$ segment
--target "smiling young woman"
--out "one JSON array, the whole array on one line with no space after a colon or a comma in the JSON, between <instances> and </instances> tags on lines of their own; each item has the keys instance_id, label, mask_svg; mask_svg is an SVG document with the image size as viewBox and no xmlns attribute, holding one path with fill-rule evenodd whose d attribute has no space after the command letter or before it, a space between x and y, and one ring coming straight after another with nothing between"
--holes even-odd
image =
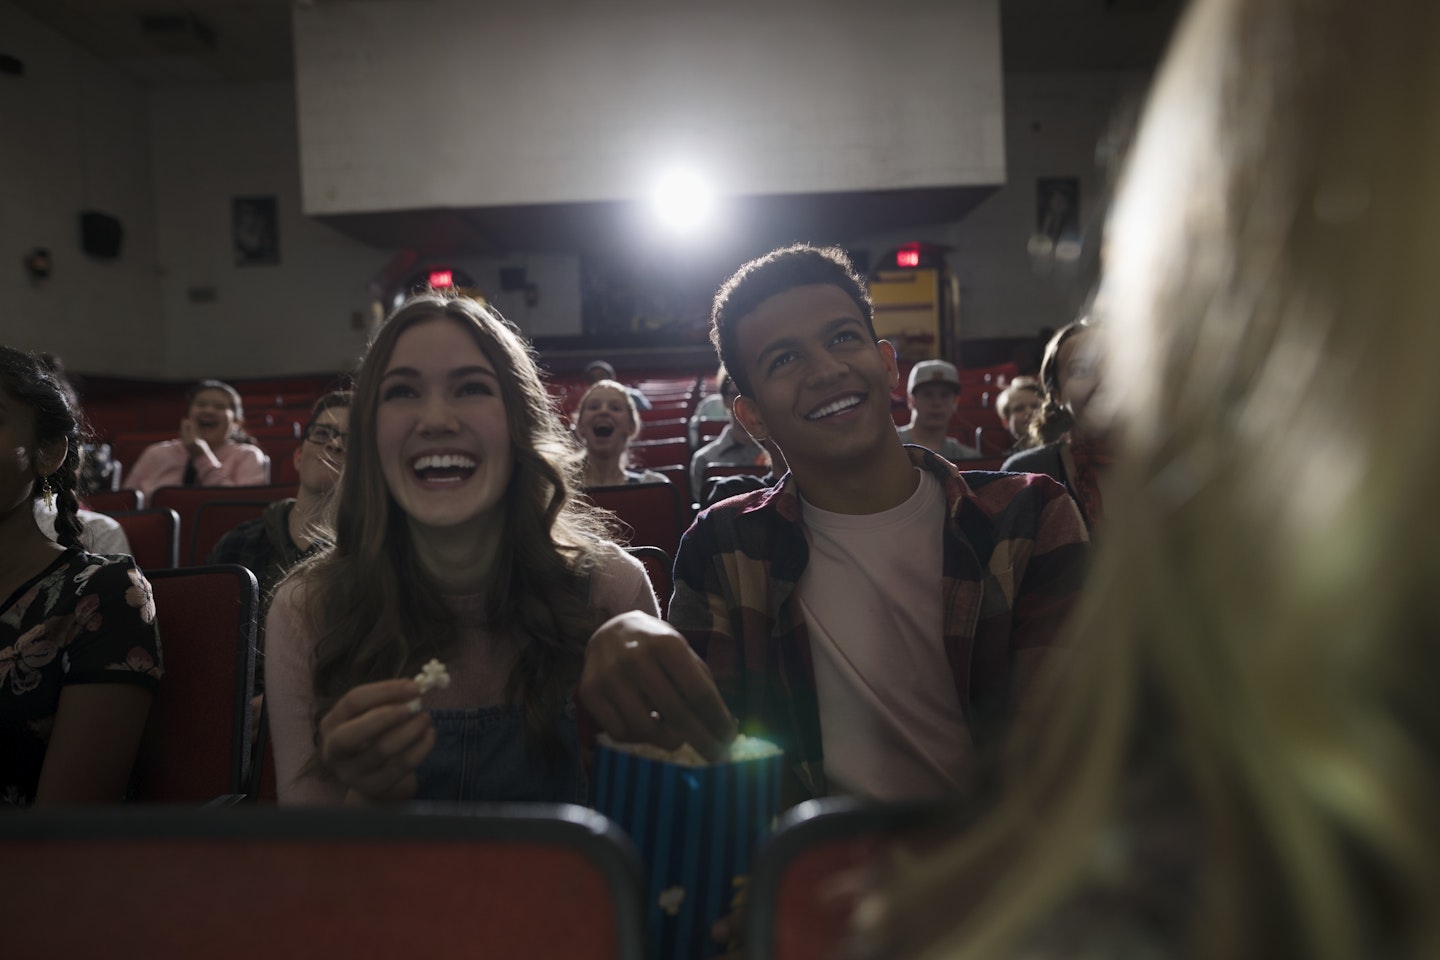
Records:
<instances>
[{"instance_id":1,"label":"smiling young woman","mask_svg":"<svg viewBox=\"0 0 1440 960\"><path fill-rule=\"evenodd\" d=\"M312 804L425 800L585 800L572 696L590 632L609 616L630 610L657 611L643 567L602 536L603 525L577 498L579 461L574 445L553 412L529 347L510 323L472 299L427 294L408 301L382 326L357 375L345 471L337 505L332 546L298 569L278 590L266 625L269 686L280 802ZM425 696L428 712L415 709L420 689L410 678L432 657L445 663L454 682Z\"/></svg>"},{"instance_id":2,"label":"smiling young woman","mask_svg":"<svg viewBox=\"0 0 1440 960\"><path fill-rule=\"evenodd\" d=\"M638 409L632 396L621 383L613 380L599 380L586 390L577 407L575 433L585 451L584 485L588 487L669 481L664 475L651 470L630 471L628 464L628 448L638 435L641 426Z\"/></svg>"},{"instance_id":3,"label":"smiling young woman","mask_svg":"<svg viewBox=\"0 0 1440 960\"><path fill-rule=\"evenodd\" d=\"M264 484L267 478L265 455L243 430L244 413L240 395L233 386L218 380L202 380L192 387L187 397L187 413L179 428L179 438L151 445L143 451L125 477L127 486L141 491L147 497L161 486L239 486Z\"/></svg>"}]
</instances>

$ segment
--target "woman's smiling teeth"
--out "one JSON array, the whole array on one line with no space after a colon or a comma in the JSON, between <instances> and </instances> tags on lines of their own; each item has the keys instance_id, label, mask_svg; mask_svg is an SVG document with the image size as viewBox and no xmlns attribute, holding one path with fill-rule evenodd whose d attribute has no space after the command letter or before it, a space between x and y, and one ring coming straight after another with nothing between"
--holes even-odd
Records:
<instances>
[{"instance_id":1,"label":"woman's smiling teeth","mask_svg":"<svg viewBox=\"0 0 1440 960\"><path fill-rule=\"evenodd\" d=\"M412 461L411 469L421 480L439 482L460 482L472 475L477 467L475 459L465 454L427 454L418 457Z\"/></svg>"},{"instance_id":2,"label":"woman's smiling teeth","mask_svg":"<svg viewBox=\"0 0 1440 960\"><path fill-rule=\"evenodd\" d=\"M853 394L829 402L806 415L806 419L815 421L844 412L862 403L864 399L863 395Z\"/></svg>"}]
</instances>

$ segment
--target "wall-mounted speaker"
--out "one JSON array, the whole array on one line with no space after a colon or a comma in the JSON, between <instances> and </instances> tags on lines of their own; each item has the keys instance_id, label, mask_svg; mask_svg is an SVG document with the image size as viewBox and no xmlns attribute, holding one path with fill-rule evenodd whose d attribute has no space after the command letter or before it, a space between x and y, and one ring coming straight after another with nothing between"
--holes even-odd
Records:
<instances>
[{"instance_id":1,"label":"wall-mounted speaker","mask_svg":"<svg viewBox=\"0 0 1440 960\"><path fill-rule=\"evenodd\" d=\"M104 259L112 259L118 257L123 239L123 226L118 218L98 211L83 211L80 216L82 250L89 255Z\"/></svg>"}]
</instances>

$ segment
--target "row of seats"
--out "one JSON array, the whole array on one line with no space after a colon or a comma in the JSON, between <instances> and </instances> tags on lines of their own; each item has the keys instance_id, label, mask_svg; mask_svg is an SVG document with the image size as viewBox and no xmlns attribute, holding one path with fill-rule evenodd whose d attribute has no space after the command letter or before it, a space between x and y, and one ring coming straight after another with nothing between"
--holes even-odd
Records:
<instances>
[{"instance_id":1,"label":"row of seats","mask_svg":"<svg viewBox=\"0 0 1440 960\"><path fill-rule=\"evenodd\" d=\"M219 958L416 955L434 959L475 955L645 960L647 916L659 907L648 902L644 873L628 837L600 813L572 805L498 804L482 806L418 808L409 817L354 809L329 810L136 808L95 811L38 811L0 819L0 921L7 928L6 951L16 956L203 956ZM846 797L803 804L782 816L750 879L746 956L771 960L818 960L843 954L862 882L933 841L948 819L939 807L865 807ZM84 922L75 922L75 904L84 904Z\"/></svg>"},{"instance_id":2,"label":"row of seats","mask_svg":"<svg viewBox=\"0 0 1440 960\"><path fill-rule=\"evenodd\" d=\"M297 486L293 483L275 485L238 487L163 487L154 491L148 499L139 491L130 489L92 494L85 499L88 509L114 517L125 531L137 563L145 570L202 564L223 535L242 522L260 516L273 501L296 496Z\"/></svg>"}]
</instances>

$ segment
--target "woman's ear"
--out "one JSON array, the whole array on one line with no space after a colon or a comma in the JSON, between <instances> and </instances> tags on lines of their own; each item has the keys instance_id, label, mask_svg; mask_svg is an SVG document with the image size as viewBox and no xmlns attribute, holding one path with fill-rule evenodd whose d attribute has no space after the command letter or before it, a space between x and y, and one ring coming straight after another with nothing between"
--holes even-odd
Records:
<instances>
[{"instance_id":1,"label":"woman's ear","mask_svg":"<svg viewBox=\"0 0 1440 960\"><path fill-rule=\"evenodd\" d=\"M60 469L68 454L68 440L63 437L39 444L35 463L37 470L37 479L50 476Z\"/></svg>"}]
</instances>

